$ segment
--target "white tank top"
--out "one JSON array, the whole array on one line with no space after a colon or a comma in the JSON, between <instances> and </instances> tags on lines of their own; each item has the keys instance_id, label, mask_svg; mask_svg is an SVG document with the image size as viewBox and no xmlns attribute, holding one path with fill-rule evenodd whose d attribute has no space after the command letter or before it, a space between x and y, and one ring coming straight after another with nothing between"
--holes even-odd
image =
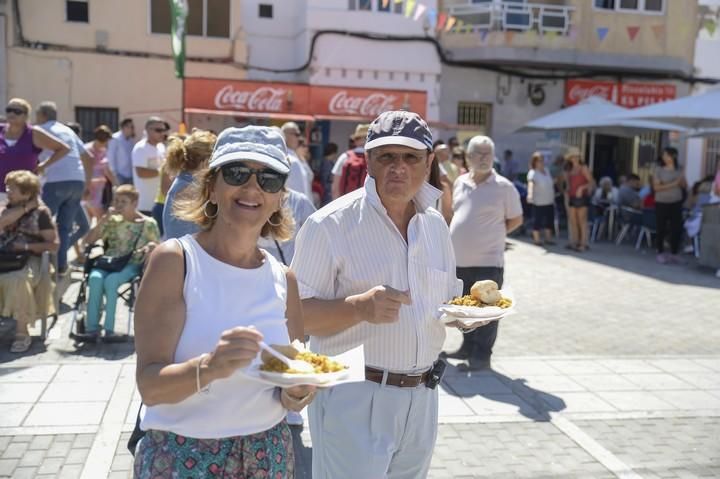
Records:
<instances>
[{"instance_id":1,"label":"white tank top","mask_svg":"<svg viewBox=\"0 0 720 479\"><path fill-rule=\"evenodd\" d=\"M178 363L214 350L223 331L238 326L254 326L263 333L266 344L287 344L289 340L285 315L287 288L285 268L269 254L262 250L265 260L261 267L254 269L243 269L226 264L210 256L190 234L179 239L186 256L186 275L183 289L186 306L186 321L173 359ZM146 407L140 428L167 431L188 437L206 439L249 435L270 429L284 418L286 411L274 395L274 387L251 379L239 370L229 377L211 382L208 393L197 393L176 404L164 404Z\"/></svg>"}]
</instances>

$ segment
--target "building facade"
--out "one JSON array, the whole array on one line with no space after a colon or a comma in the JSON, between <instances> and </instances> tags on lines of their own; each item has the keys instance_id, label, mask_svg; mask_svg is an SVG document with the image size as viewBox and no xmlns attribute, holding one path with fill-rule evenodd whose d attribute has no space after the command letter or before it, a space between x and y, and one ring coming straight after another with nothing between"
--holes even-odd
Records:
<instances>
[{"instance_id":1,"label":"building facade","mask_svg":"<svg viewBox=\"0 0 720 479\"><path fill-rule=\"evenodd\" d=\"M444 0L443 11L457 20L453 29L442 32L440 41L453 61L443 65L440 118L442 122L468 124L464 129L490 134L496 141L498 150L511 149L520 162L525 164L534 150L544 151L550 156L559 153L569 144L580 146L587 152L589 140L580 132L533 134L514 133L527 122L576 103L589 96L601 96L622 106L631 108L686 95L690 92L688 80L693 74L693 56L697 31L697 1L647 0L549 0L529 3L523 0ZM648 171L658 153L659 146L668 141L658 131L635 138L620 138L598 135L596 140L594 174L599 177L607 175L616 179L623 174Z\"/></svg>"},{"instance_id":2,"label":"building facade","mask_svg":"<svg viewBox=\"0 0 720 479\"><path fill-rule=\"evenodd\" d=\"M182 81L175 77L170 42L170 9L168 0L142 0L127 2L108 0L70 0L49 2L45 0L5 1L6 67L0 83L6 85L5 98L22 97L34 104L50 99L57 103L59 118L65 121L76 120L82 124L85 136L98 124L104 123L116 129L120 118L131 117L141 126L149 115L163 115L174 127L181 121ZM185 71L187 76L242 79L245 75L246 49L243 41L241 9L238 2L227 0L191 0L187 28L187 61Z\"/></svg>"}]
</instances>

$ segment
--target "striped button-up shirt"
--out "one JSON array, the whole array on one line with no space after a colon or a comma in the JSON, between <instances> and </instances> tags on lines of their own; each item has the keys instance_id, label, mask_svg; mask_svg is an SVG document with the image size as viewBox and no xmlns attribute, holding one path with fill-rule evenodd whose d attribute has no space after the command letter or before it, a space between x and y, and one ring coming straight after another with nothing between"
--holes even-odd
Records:
<instances>
[{"instance_id":1,"label":"striped button-up shirt","mask_svg":"<svg viewBox=\"0 0 720 479\"><path fill-rule=\"evenodd\" d=\"M409 291L412 305L401 305L398 322L386 324L359 323L334 335L323 337L311 337L311 350L322 354L334 355L364 344L367 365L396 372L420 371L429 368L440 353L445 337L445 327L436 317L437 308L442 303L461 293L463 284L456 277L456 262L447 226L443 218L432 206L441 193L428 184L424 185L414 199L416 213L409 223L406 241L389 217L378 196L374 179L368 177L364 187L340 198L313 214L299 232L292 267L296 274L302 299L334 300L362 293L378 285L386 285L401 291Z\"/></svg>"}]
</instances>

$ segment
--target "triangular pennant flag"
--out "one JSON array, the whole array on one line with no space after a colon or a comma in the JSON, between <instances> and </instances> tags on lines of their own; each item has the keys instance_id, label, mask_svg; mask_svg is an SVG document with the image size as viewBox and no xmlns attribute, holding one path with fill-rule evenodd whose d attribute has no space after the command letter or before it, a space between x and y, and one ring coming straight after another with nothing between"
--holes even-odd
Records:
<instances>
[{"instance_id":1,"label":"triangular pennant flag","mask_svg":"<svg viewBox=\"0 0 720 479\"><path fill-rule=\"evenodd\" d=\"M656 40L660 41L664 39L666 30L664 24L658 24L651 27Z\"/></svg>"},{"instance_id":2,"label":"triangular pennant flag","mask_svg":"<svg viewBox=\"0 0 720 479\"><path fill-rule=\"evenodd\" d=\"M419 4L416 9L415 11L414 18L415 21L418 21L422 16L425 12L427 8L424 4Z\"/></svg>"},{"instance_id":3,"label":"triangular pennant flag","mask_svg":"<svg viewBox=\"0 0 720 479\"><path fill-rule=\"evenodd\" d=\"M509 45L510 44L512 44L512 41L514 37L515 32L511 31L506 31L505 34L505 43Z\"/></svg>"},{"instance_id":4,"label":"triangular pennant flag","mask_svg":"<svg viewBox=\"0 0 720 479\"><path fill-rule=\"evenodd\" d=\"M557 37L558 36L558 32L554 31L550 31L544 34L544 36L550 41L554 41Z\"/></svg>"},{"instance_id":5,"label":"triangular pennant flag","mask_svg":"<svg viewBox=\"0 0 720 479\"><path fill-rule=\"evenodd\" d=\"M451 16L450 16L447 21L445 28L445 31L448 32L455 24L457 20L455 17Z\"/></svg>"},{"instance_id":6,"label":"triangular pennant flag","mask_svg":"<svg viewBox=\"0 0 720 479\"><path fill-rule=\"evenodd\" d=\"M609 28L605 27L597 27L596 31L598 38L601 42L605 39L609 31Z\"/></svg>"},{"instance_id":7,"label":"triangular pennant flag","mask_svg":"<svg viewBox=\"0 0 720 479\"><path fill-rule=\"evenodd\" d=\"M394 3L397 4L401 3L404 1L402 0L394 0Z\"/></svg>"},{"instance_id":8,"label":"triangular pennant flag","mask_svg":"<svg viewBox=\"0 0 720 479\"><path fill-rule=\"evenodd\" d=\"M389 5L390 0L382 0L382 7L383 9L387 9Z\"/></svg>"},{"instance_id":9,"label":"triangular pennant flag","mask_svg":"<svg viewBox=\"0 0 720 479\"><path fill-rule=\"evenodd\" d=\"M432 8L428 10L427 14L428 26L432 26L436 25L437 21L437 10L433 8Z\"/></svg>"},{"instance_id":10,"label":"triangular pennant flag","mask_svg":"<svg viewBox=\"0 0 720 479\"><path fill-rule=\"evenodd\" d=\"M455 25L454 30L457 33L463 33L464 25L464 21L460 20L458 20Z\"/></svg>"},{"instance_id":11,"label":"triangular pennant flag","mask_svg":"<svg viewBox=\"0 0 720 479\"><path fill-rule=\"evenodd\" d=\"M481 30L480 33L480 38L481 42L485 44L489 33L489 30Z\"/></svg>"},{"instance_id":12,"label":"triangular pennant flag","mask_svg":"<svg viewBox=\"0 0 720 479\"><path fill-rule=\"evenodd\" d=\"M574 25L569 28L568 35L571 40L576 40L578 36L578 32L577 28Z\"/></svg>"},{"instance_id":13,"label":"triangular pennant flag","mask_svg":"<svg viewBox=\"0 0 720 479\"><path fill-rule=\"evenodd\" d=\"M405 6L405 16L409 18L412 14L415 8L416 2L418 0L407 0Z\"/></svg>"},{"instance_id":14,"label":"triangular pennant flag","mask_svg":"<svg viewBox=\"0 0 720 479\"><path fill-rule=\"evenodd\" d=\"M436 28L437 31L441 31L445 26L447 18L447 14L443 12L439 15Z\"/></svg>"},{"instance_id":15,"label":"triangular pennant flag","mask_svg":"<svg viewBox=\"0 0 720 479\"><path fill-rule=\"evenodd\" d=\"M527 30L524 35L529 41L534 42L536 41L537 37L537 32L534 30Z\"/></svg>"},{"instance_id":16,"label":"triangular pennant flag","mask_svg":"<svg viewBox=\"0 0 720 479\"><path fill-rule=\"evenodd\" d=\"M711 38L714 34L717 28L717 24L715 20L711 19L706 19L704 23L704 27L708 32Z\"/></svg>"},{"instance_id":17,"label":"triangular pennant flag","mask_svg":"<svg viewBox=\"0 0 720 479\"><path fill-rule=\"evenodd\" d=\"M631 41L634 41L638 34L640 30L640 26L628 26L627 29L628 34Z\"/></svg>"}]
</instances>

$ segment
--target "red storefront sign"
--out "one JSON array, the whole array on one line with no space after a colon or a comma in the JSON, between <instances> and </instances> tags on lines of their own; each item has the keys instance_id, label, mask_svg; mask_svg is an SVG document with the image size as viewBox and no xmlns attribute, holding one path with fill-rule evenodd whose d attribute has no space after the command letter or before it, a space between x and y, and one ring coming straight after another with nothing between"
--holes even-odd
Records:
<instances>
[{"instance_id":1,"label":"red storefront sign","mask_svg":"<svg viewBox=\"0 0 720 479\"><path fill-rule=\"evenodd\" d=\"M426 109L426 93L417 91L383 90L332 87L290 83L278 83L192 78L186 78L184 94L185 107L188 111L217 112L235 112L249 116L254 113L279 117L283 115L311 115L323 119L372 119L384 111L399 109L414 111L425 117Z\"/></svg>"},{"instance_id":2,"label":"red storefront sign","mask_svg":"<svg viewBox=\"0 0 720 479\"><path fill-rule=\"evenodd\" d=\"M304 113L308 110L309 92L308 85L285 83L274 83L192 78L186 78L184 94L185 108L190 109L225 111L233 111L243 113L269 113L273 114L288 113Z\"/></svg>"},{"instance_id":3,"label":"red storefront sign","mask_svg":"<svg viewBox=\"0 0 720 479\"><path fill-rule=\"evenodd\" d=\"M310 91L312 114L319 117L348 116L353 116L372 119L385 111L402 109L415 112L424 117L426 112L426 92L412 92L396 90L374 90L370 89L311 86Z\"/></svg>"},{"instance_id":4,"label":"red storefront sign","mask_svg":"<svg viewBox=\"0 0 720 479\"><path fill-rule=\"evenodd\" d=\"M633 108L674 99L677 93L675 85L655 83L618 83L607 81L601 81L576 79L566 81L565 94L565 105L570 106L578 103L592 96L597 96L627 108Z\"/></svg>"}]
</instances>

